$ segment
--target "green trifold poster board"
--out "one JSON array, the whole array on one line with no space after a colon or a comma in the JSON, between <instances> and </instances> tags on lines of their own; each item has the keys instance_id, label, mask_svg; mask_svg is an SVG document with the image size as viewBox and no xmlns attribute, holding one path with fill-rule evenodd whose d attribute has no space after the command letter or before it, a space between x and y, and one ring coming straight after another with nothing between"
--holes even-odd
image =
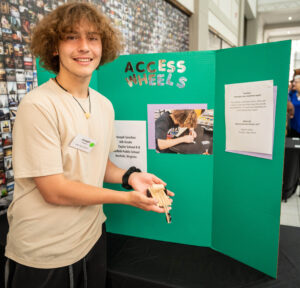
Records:
<instances>
[{"instance_id":1,"label":"green trifold poster board","mask_svg":"<svg viewBox=\"0 0 300 288\"><path fill-rule=\"evenodd\" d=\"M133 207L121 205L105 205L108 231L116 233L139 237L185 244L209 247L244 263L275 278L277 274L281 197L284 151L287 96L291 41L272 43L213 51L128 55L120 57L115 61L102 67L94 73L90 86L109 98L115 109L115 120L148 121L148 110L151 105L206 104L208 109L214 109L213 146L213 153L209 155L201 154L182 154L160 153L150 147L150 137L147 142L147 171L156 175L167 182L167 188L175 193L171 212L173 221L167 225L163 215L143 211ZM234 153L226 152L225 117L225 85L237 83L272 80L277 89L272 160ZM50 74L38 68L39 85L47 80ZM120 185L109 184L105 187L121 190Z\"/></svg>"}]
</instances>

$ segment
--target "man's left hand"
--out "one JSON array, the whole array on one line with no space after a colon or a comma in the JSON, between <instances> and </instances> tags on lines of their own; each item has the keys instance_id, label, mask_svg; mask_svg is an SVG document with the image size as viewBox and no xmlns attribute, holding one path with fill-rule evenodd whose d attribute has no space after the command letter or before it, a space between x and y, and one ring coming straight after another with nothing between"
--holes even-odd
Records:
<instances>
[{"instance_id":1,"label":"man's left hand","mask_svg":"<svg viewBox=\"0 0 300 288\"><path fill-rule=\"evenodd\" d=\"M153 184L161 184L165 186L166 186L166 183L154 175L149 173L141 172L135 172L131 174L128 180L129 186L130 184L133 188L133 190L141 192L145 195L147 195L147 189ZM176 195L172 192L168 190L168 196L173 196Z\"/></svg>"}]
</instances>

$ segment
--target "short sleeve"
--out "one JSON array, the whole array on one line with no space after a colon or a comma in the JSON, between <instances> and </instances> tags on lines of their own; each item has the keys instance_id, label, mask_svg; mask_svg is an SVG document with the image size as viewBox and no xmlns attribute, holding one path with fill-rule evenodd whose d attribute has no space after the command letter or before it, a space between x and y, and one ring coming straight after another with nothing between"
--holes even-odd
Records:
<instances>
[{"instance_id":1,"label":"short sleeve","mask_svg":"<svg viewBox=\"0 0 300 288\"><path fill-rule=\"evenodd\" d=\"M13 166L15 178L36 177L63 173L63 169L60 137L58 129L58 123L54 107L50 104L39 104L24 101L19 106L13 130Z\"/></svg>"},{"instance_id":2,"label":"short sleeve","mask_svg":"<svg viewBox=\"0 0 300 288\"><path fill-rule=\"evenodd\" d=\"M167 121L165 121L165 119L161 117L162 118L158 118L155 123L155 138L158 139L166 139L169 128Z\"/></svg>"},{"instance_id":3,"label":"short sleeve","mask_svg":"<svg viewBox=\"0 0 300 288\"><path fill-rule=\"evenodd\" d=\"M114 152L118 147L116 137L115 120L115 112L112 103L106 99L105 97L106 101L108 101L109 109L111 112L110 116L111 122L111 131L112 129L110 143L109 153Z\"/></svg>"},{"instance_id":4,"label":"short sleeve","mask_svg":"<svg viewBox=\"0 0 300 288\"><path fill-rule=\"evenodd\" d=\"M112 133L110 145L110 149L109 151L110 153L116 150L118 147L116 139L115 127L114 123L116 122L113 121L112 129Z\"/></svg>"}]
</instances>

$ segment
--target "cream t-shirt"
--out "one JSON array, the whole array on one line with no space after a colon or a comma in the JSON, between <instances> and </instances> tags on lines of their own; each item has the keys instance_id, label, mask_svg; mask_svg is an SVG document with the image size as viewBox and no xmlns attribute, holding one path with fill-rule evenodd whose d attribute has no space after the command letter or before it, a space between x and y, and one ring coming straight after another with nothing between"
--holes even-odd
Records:
<instances>
[{"instance_id":1,"label":"cream t-shirt","mask_svg":"<svg viewBox=\"0 0 300 288\"><path fill-rule=\"evenodd\" d=\"M97 92L90 88L91 112L91 117L87 120L81 108L72 95L60 88L51 78L48 82L33 90L23 98L19 106L13 130L13 165L15 181L15 188L13 201L9 207L8 212L9 230L5 255L9 258L23 265L38 268L53 268L65 266L75 263L86 255L101 236L103 223L106 219L102 209L102 205L84 206L67 206L50 204L46 202L35 185L33 177L50 175L63 173L66 178L95 186L102 187L109 152L116 150L116 145L114 129L114 110L109 100ZM97 143L89 153L70 147L70 144L76 135L80 135L90 138ZM84 99L75 98L79 100L85 111L89 111L89 103L88 98Z\"/></svg>"}]
</instances>

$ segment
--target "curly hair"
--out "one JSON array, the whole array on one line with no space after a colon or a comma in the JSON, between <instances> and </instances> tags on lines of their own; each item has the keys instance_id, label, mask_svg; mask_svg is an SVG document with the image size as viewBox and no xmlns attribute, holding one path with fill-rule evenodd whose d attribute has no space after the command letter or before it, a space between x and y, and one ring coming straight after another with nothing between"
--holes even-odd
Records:
<instances>
[{"instance_id":1,"label":"curly hair","mask_svg":"<svg viewBox=\"0 0 300 288\"><path fill-rule=\"evenodd\" d=\"M31 42L31 50L33 55L40 58L40 65L47 70L52 71L56 74L59 72L59 55L53 55L57 50L59 42L64 39L67 33L74 32L74 28L79 25L81 21L86 21L99 32L102 44L102 55L99 66L112 61L118 57L123 47L121 42L122 37L119 31L113 27L109 19L94 6L88 3L80 3L68 3L60 6L42 19L33 30Z\"/></svg>"},{"instance_id":2,"label":"curly hair","mask_svg":"<svg viewBox=\"0 0 300 288\"><path fill-rule=\"evenodd\" d=\"M172 114L177 122L184 127L191 128L196 128L197 126L197 115L195 111L196 110L172 110Z\"/></svg>"}]
</instances>

